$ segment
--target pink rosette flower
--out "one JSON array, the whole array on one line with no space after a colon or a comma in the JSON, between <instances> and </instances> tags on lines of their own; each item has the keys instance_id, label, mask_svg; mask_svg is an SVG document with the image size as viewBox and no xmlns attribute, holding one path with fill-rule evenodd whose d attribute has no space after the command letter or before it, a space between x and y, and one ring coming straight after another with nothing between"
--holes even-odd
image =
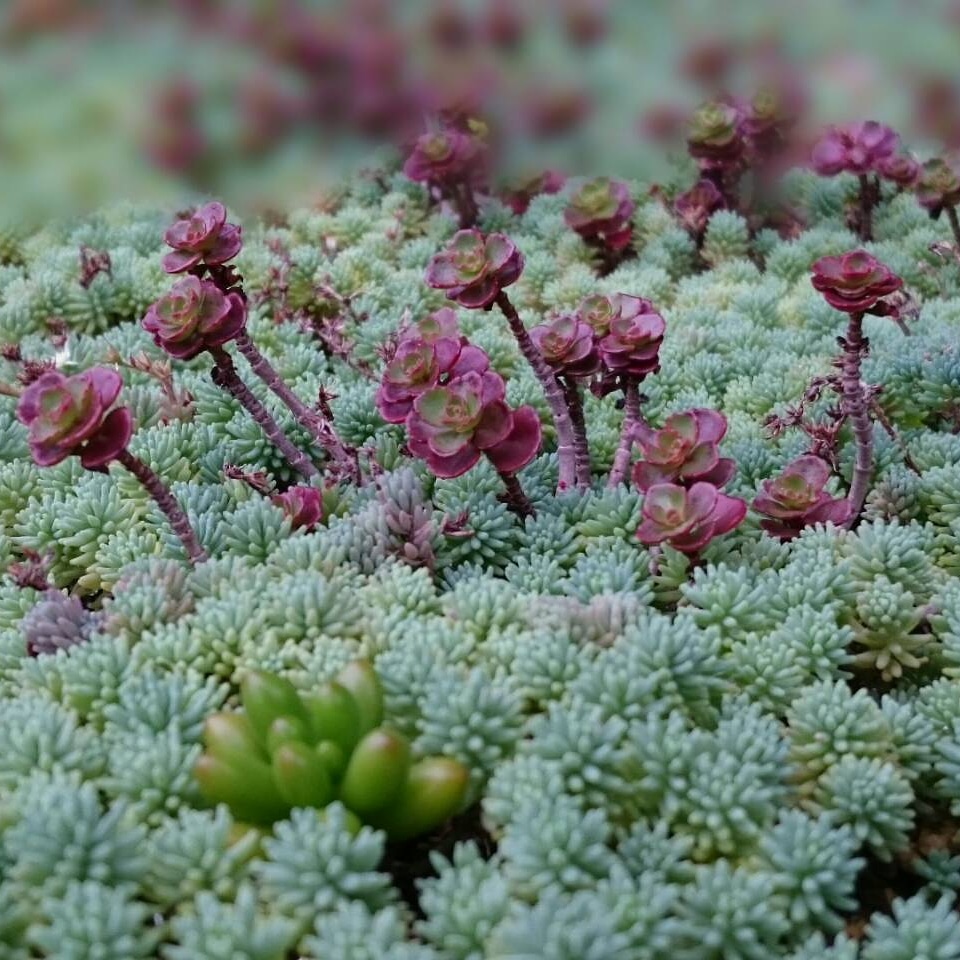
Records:
<instances>
[{"instance_id":1,"label":"pink rosette flower","mask_svg":"<svg viewBox=\"0 0 960 960\"><path fill-rule=\"evenodd\" d=\"M722 494L710 483L698 482L688 489L676 484L657 484L647 489L642 507L642 521L637 532L638 539L648 547L666 542L675 549L686 554L696 554L714 538L732 530L744 520L747 508L745 501Z\"/></svg>"},{"instance_id":2,"label":"pink rosette flower","mask_svg":"<svg viewBox=\"0 0 960 960\"><path fill-rule=\"evenodd\" d=\"M608 335L612 321L620 313L621 307L620 295L610 296L599 294L591 294L583 299L577 309L577 317L591 327L595 338L599 340Z\"/></svg>"},{"instance_id":3,"label":"pink rosette flower","mask_svg":"<svg viewBox=\"0 0 960 960\"><path fill-rule=\"evenodd\" d=\"M223 294L213 282L192 276L181 277L170 291L153 304L142 321L143 328L153 336L155 343L173 357L180 359L191 359L208 348L221 345L233 339L243 330L246 320L246 307L242 297L236 293Z\"/></svg>"},{"instance_id":4,"label":"pink rosette flower","mask_svg":"<svg viewBox=\"0 0 960 960\"><path fill-rule=\"evenodd\" d=\"M920 164L908 154L896 154L879 161L876 168L879 175L904 189L911 187L915 184L920 174Z\"/></svg>"},{"instance_id":5,"label":"pink rosette flower","mask_svg":"<svg viewBox=\"0 0 960 960\"><path fill-rule=\"evenodd\" d=\"M271 498L273 503L282 509L284 513L290 520L293 529L304 529L309 532L323 519L323 504L321 492L315 488L302 485L297 485L290 488L284 492Z\"/></svg>"},{"instance_id":6,"label":"pink rosette flower","mask_svg":"<svg viewBox=\"0 0 960 960\"><path fill-rule=\"evenodd\" d=\"M632 239L632 217L636 207L626 183L605 177L598 177L581 185L571 198L564 212L565 222L586 240L596 240L612 251L619 251L628 247Z\"/></svg>"},{"instance_id":7,"label":"pink rosette flower","mask_svg":"<svg viewBox=\"0 0 960 960\"><path fill-rule=\"evenodd\" d=\"M665 332L665 322L650 300L619 293L610 300L617 308L617 313L610 319L609 331L598 343L603 364L613 373L626 375L639 379L659 370L659 351Z\"/></svg>"},{"instance_id":8,"label":"pink rosette flower","mask_svg":"<svg viewBox=\"0 0 960 960\"><path fill-rule=\"evenodd\" d=\"M427 269L426 282L432 287L445 291L448 298L467 308L484 309L490 307L503 289L516 281L522 272L524 261L521 253L507 236L498 232L485 236L476 228L457 231L446 249L433 257Z\"/></svg>"},{"instance_id":9,"label":"pink rosette flower","mask_svg":"<svg viewBox=\"0 0 960 960\"><path fill-rule=\"evenodd\" d=\"M407 419L408 444L412 453L424 460L438 478L453 478L468 472L485 453L500 473L513 474L532 460L540 446L541 433L539 419L531 407L523 407L514 411L504 402L505 386L501 377L492 371L481 373L471 371L441 386L428 390L415 399Z\"/></svg>"},{"instance_id":10,"label":"pink rosette flower","mask_svg":"<svg viewBox=\"0 0 960 960\"><path fill-rule=\"evenodd\" d=\"M761 491L751 504L756 512L771 519L761 520L761 527L773 536L783 540L793 539L806 526L817 523L843 524L850 516L850 504L848 500L834 498L823 490L830 476L830 467L824 460L812 455L805 455L790 463L780 476L763 482Z\"/></svg>"},{"instance_id":11,"label":"pink rosette flower","mask_svg":"<svg viewBox=\"0 0 960 960\"><path fill-rule=\"evenodd\" d=\"M687 140L689 154L698 160L703 169L714 169L734 167L739 164L744 154L745 144L743 133L744 118L743 113L735 104L718 100L703 104L692 114Z\"/></svg>"},{"instance_id":12,"label":"pink rosette flower","mask_svg":"<svg viewBox=\"0 0 960 960\"><path fill-rule=\"evenodd\" d=\"M688 487L697 482L707 482L721 489L731 479L737 469L733 459L719 457L718 444L726 433L727 423L724 415L712 409L696 408L669 416L663 428L655 430L643 423L637 424L636 433L644 459L635 464L633 472L634 483L641 490L647 491L656 484L675 483Z\"/></svg>"},{"instance_id":13,"label":"pink rosette flower","mask_svg":"<svg viewBox=\"0 0 960 960\"><path fill-rule=\"evenodd\" d=\"M547 170L508 187L502 191L501 197L504 202L515 214L520 215L526 212L532 199L541 194L552 195L557 193L566 185L566 176L557 171Z\"/></svg>"},{"instance_id":14,"label":"pink rosette flower","mask_svg":"<svg viewBox=\"0 0 960 960\"><path fill-rule=\"evenodd\" d=\"M687 230L695 237L702 236L712 214L725 206L723 196L717 187L711 180L701 179L694 187L678 196L674 203L674 211Z\"/></svg>"},{"instance_id":15,"label":"pink rosette flower","mask_svg":"<svg viewBox=\"0 0 960 960\"><path fill-rule=\"evenodd\" d=\"M822 293L827 302L836 309L849 313L866 313L876 306L880 299L903 287L903 280L865 250L857 250L838 256L822 257L813 264L811 282L815 289Z\"/></svg>"},{"instance_id":16,"label":"pink rosette flower","mask_svg":"<svg viewBox=\"0 0 960 960\"><path fill-rule=\"evenodd\" d=\"M103 367L95 367L81 373L68 377L56 370L47 371L31 383L20 397L17 408L18 419L28 428L28 442L34 461L41 466L53 466L72 454L79 454L84 468L100 469L112 460L129 442L133 428L131 412L127 407L111 408L122 388L122 379L116 371Z\"/></svg>"},{"instance_id":17,"label":"pink rosette flower","mask_svg":"<svg viewBox=\"0 0 960 960\"><path fill-rule=\"evenodd\" d=\"M423 134L417 140L403 167L404 174L413 181L443 184L449 184L461 182L470 183L480 176L485 149L484 144L473 135L448 128L442 131Z\"/></svg>"},{"instance_id":18,"label":"pink rosette flower","mask_svg":"<svg viewBox=\"0 0 960 960\"><path fill-rule=\"evenodd\" d=\"M960 165L954 159L935 158L926 162L921 169L916 186L917 201L935 216L939 216L941 210L947 206L956 206L960 200Z\"/></svg>"},{"instance_id":19,"label":"pink rosette flower","mask_svg":"<svg viewBox=\"0 0 960 960\"><path fill-rule=\"evenodd\" d=\"M213 266L223 264L237 255L242 247L242 231L240 226L226 223L226 210L222 203L214 201L199 208L190 218L177 221L165 233L164 238L167 245L173 248L173 252L164 256L164 269L169 273L179 273L195 267L202 263Z\"/></svg>"},{"instance_id":20,"label":"pink rosette flower","mask_svg":"<svg viewBox=\"0 0 960 960\"><path fill-rule=\"evenodd\" d=\"M821 175L830 176L845 172L861 175L879 171L879 163L893 157L899 147L899 137L889 126L873 121L865 121L842 126L830 126L812 150L811 161L814 170Z\"/></svg>"},{"instance_id":21,"label":"pink rosette flower","mask_svg":"<svg viewBox=\"0 0 960 960\"><path fill-rule=\"evenodd\" d=\"M572 378L590 377L600 369L600 358L595 345L593 331L590 325L574 316L563 315L530 330L530 336L549 366L559 373Z\"/></svg>"}]
</instances>

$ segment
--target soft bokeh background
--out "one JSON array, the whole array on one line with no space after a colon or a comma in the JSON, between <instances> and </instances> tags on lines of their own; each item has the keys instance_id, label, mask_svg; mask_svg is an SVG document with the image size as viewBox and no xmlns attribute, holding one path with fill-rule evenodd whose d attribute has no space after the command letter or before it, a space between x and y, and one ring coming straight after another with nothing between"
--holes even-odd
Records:
<instances>
[{"instance_id":1,"label":"soft bokeh background","mask_svg":"<svg viewBox=\"0 0 960 960\"><path fill-rule=\"evenodd\" d=\"M118 198L178 205L211 194L244 211L278 210L318 201L343 172L370 164L423 129L424 117L460 101L487 121L505 178L552 166L571 172L657 179L671 162L670 138L682 113L718 89L749 96L772 74L802 84L809 99L808 121L876 119L893 124L919 154L960 143L960 3L943 0L719 0L179 0L3 0L0 12L0 218L23 222L75 212Z\"/></svg>"}]
</instances>

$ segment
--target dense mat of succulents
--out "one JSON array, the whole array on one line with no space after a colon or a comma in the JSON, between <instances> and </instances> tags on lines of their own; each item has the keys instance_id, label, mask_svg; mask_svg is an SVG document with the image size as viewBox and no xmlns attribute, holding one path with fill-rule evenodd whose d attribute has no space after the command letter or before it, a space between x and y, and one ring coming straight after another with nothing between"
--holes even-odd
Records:
<instances>
[{"instance_id":1,"label":"dense mat of succulents","mask_svg":"<svg viewBox=\"0 0 960 960\"><path fill-rule=\"evenodd\" d=\"M889 179L874 188L870 241L851 234L847 214L863 187L856 173L791 172L786 186L808 225L787 240L702 196L672 209L640 183L619 188L604 222L564 211L607 204L603 186L535 195L521 214L486 197L476 226L508 236L525 261L519 272L499 249L493 287L453 283L434 257L456 240L457 221L399 170L353 180L323 204L271 224L246 223L235 265L246 295L247 333L286 384L331 423L368 483L300 475L232 395L211 381L208 353L161 350L174 314L155 306L173 287L162 265L171 212L113 206L86 220L3 240L0 286L3 397L0 407L0 622L0 957L199 960L312 958L625 960L629 958L943 960L960 957L960 819L960 268L949 252L950 230ZM398 842L335 799L264 813L259 827L206 800L197 761L211 746L210 717L239 706L241 683L257 671L285 679L306 698L364 657L383 683L385 718L417 757L444 757L469 774L461 812L442 828ZM641 467L612 488L625 414L613 391L582 394L592 474L561 491L552 407L500 309L482 310L509 283L509 301L529 329L600 294L644 298L644 347L605 346L608 368L642 383ZM904 330L888 316L860 315L871 349L862 367L893 430L871 425L874 465L859 523L845 530L841 503L857 472L853 431L838 435L839 477L806 453L811 437L764 423L774 411L783 427L813 379L828 375L847 319L810 284L811 265L862 247L885 265L873 298L893 292L895 274L920 308ZM485 382L499 383L496 438L429 448L432 409L383 374L401 330L451 306L459 333L490 360ZM17 421L17 381L97 394L90 418L51 439ZM695 490L756 508L675 536L645 506L642 491L665 487L692 499ZM310 462L327 463L317 438L236 354L234 364L256 400ZM545 358L583 363L581 313L537 344ZM194 565L148 483L160 477L198 541ZM105 429L116 394L110 379L64 381L101 364L120 371L129 412ZM671 451L691 429L710 456L695 469ZM229 278L207 326L230 323ZM176 280L185 303L208 281ZM827 399L814 395L807 403L826 417ZM837 294L825 265L818 285ZM525 500L502 493L511 477ZM635 256L620 257L626 230Z\"/></svg>"}]
</instances>

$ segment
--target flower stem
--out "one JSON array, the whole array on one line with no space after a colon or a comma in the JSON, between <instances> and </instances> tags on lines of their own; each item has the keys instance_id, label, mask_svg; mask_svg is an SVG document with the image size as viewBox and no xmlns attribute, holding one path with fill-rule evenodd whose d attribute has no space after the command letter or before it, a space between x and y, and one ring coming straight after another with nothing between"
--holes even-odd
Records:
<instances>
[{"instance_id":1,"label":"flower stem","mask_svg":"<svg viewBox=\"0 0 960 960\"><path fill-rule=\"evenodd\" d=\"M176 500L154 471L144 462L124 448L117 455L117 460L140 481L164 514L183 545L191 562L197 564L208 559L207 554L199 543L186 515Z\"/></svg>"},{"instance_id":2,"label":"flower stem","mask_svg":"<svg viewBox=\"0 0 960 960\"><path fill-rule=\"evenodd\" d=\"M872 214L878 191L877 185L871 182L866 174L859 174L859 236L862 241L872 241Z\"/></svg>"},{"instance_id":3,"label":"flower stem","mask_svg":"<svg viewBox=\"0 0 960 960\"><path fill-rule=\"evenodd\" d=\"M944 209L951 227L958 251L960 251L960 221L957 214L956 207L952 205L946 205Z\"/></svg>"},{"instance_id":4,"label":"flower stem","mask_svg":"<svg viewBox=\"0 0 960 960\"><path fill-rule=\"evenodd\" d=\"M505 492L502 497L503 502L507 505L508 509L522 519L536 514L535 508L523 490L518 478L514 473L498 472L505 488Z\"/></svg>"},{"instance_id":5,"label":"flower stem","mask_svg":"<svg viewBox=\"0 0 960 960\"><path fill-rule=\"evenodd\" d=\"M350 451L344 444L330 421L306 405L284 381L245 331L235 338L236 345L248 362L252 370L278 398L282 401L301 424L329 454L342 474L356 481L360 479L359 464L356 451Z\"/></svg>"},{"instance_id":6,"label":"flower stem","mask_svg":"<svg viewBox=\"0 0 960 960\"><path fill-rule=\"evenodd\" d=\"M869 406L861 376L861 363L867 349L867 343L862 334L863 313L854 313L850 315L846 339L842 339L843 355L841 359L841 405L843 412L852 424L856 445L855 461L850 489L847 498L851 508L849 518L845 524L848 529L854 525L863 507L872 474L873 454L873 430L869 415Z\"/></svg>"},{"instance_id":7,"label":"flower stem","mask_svg":"<svg viewBox=\"0 0 960 960\"><path fill-rule=\"evenodd\" d=\"M561 382L573 429L573 442L575 454L576 481L578 487L586 488L590 486L592 482L591 462L585 424L582 398L579 388L575 382L563 377Z\"/></svg>"},{"instance_id":8,"label":"flower stem","mask_svg":"<svg viewBox=\"0 0 960 960\"><path fill-rule=\"evenodd\" d=\"M473 227L478 219L479 211L471 186L465 183L450 186L450 192L452 203L457 212L460 228L465 229Z\"/></svg>"},{"instance_id":9,"label":"flower stem","mask_svg":"<svg viewBox=\"0 0 960 960\"><path fill-rule=\"evenodd\" d=\"M638 382L631 377L624 385L625 406L620 438L607 484L609 490L624 482L630 463L630 459L635 437L635 429L640 417L640 404Z\"/></svg>"},{"instance_id":10,"label":"flower stem","mask_svg":"<svg viewBox=\"0 0 960 960\"><path fill-rule=\"evenodd\" d=\"M231 356L221 347L213 347L210 351L215 361L215 366L211 374L214 383L234 396L261 427L268 438L281 452L295 470L308 480L320 476L320 471L304 453L296 447L269 412L252 393L237 373Z\"/></svg>"},{"instance_id":11,"label":"flower stem","mask_svg":"<svg viewBox=\"0 0 960 960\"><path fill-rule=\"evenodd\" d=\"M574 445L574 427L559 383L530 337L514 306L502 290L496 298L496 303L503 313L523 355L531 367L543 390L552 414L557 435L559 468L558 491L567 491L576 485L576 459Z\"/></svg>"}]
</instances>

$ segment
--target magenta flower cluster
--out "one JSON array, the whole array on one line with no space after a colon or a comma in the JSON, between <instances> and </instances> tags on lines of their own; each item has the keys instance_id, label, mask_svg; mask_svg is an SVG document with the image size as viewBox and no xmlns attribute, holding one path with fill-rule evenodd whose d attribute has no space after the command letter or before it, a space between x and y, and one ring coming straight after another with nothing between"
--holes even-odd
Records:
<instances>
[{"instance_id":1,"label":"magenta flower cluster","mask_svg":"<svg viewBox=\"0 0 960 960\"><path fill-rule=\"evenodd\" d=\"M405 422L410 452L424 460L437 477L448 478L459 476L473 467L485 455L500 473L512 475L529 463L540 449L541 427L537 414L529 405L512 410L505 401L505 384L502 377L490 368L489 356L459 333L454 312L445 307L404 332L392 358L387 362L376 398L378 409L387 423Z\"/></svg>"},{"instance_id":2,"label":"magenta flower cluster","mask_svg":"<svg viewBox=\"0 0 960 960\"><path fill-rule=\"evenodd\" d=\"M216 271L239 253L242 245L241 227L226 222L226 211L221 203L211 202L201 207L189 218L178 220L165 232L165 241L174 250L164 258L164 268L170 274L189 273L176 282L170 291L151 305L142 321L143 328L153 336L154 342L172 357L185 360L232 340L245 329L246 307L244 298L236 291L225 290L213 279L207 278L212 268Z\"/></svg>"},{"instance_id":3,"label":"magenta flower cluster","mask_svg":"<svg viewBox=\"0 0 960 960\"><path fill-rule=\"evenodd\" d=\"M515 282L522 272L524 261L521 253L509 238L500 233L483 234L473 228L457 231L445 250L435 255L428 266L426 278L429 285L445 292L448 298L467 308L490 308L503 289Z\"/></svg>"},{"instance_id":4,"label":"magenta flower cluster","mask_svg":"<svg viewBox=\"0 0 960 960\"><path fill-rule=\"evenodd\" d=\"M919 164L909 156L899 153L900 138L889 126L873 121L864 121L841 126L830 126L814 147L811 156L811 163L817 173L827 176L847 172L860 176L875 174L903 186L911 186L920 172Z\"/></svg>"},{"instance_id":5,"label":"magenta flower cluster","mask_svg":"<svg viewBox=\"0 0 960 960\"><path fill-rule=\"evenodd\" d=\"M564 212L565 222L586 241L611 252L618 253L629 247L632 239L632 219L636 206L626 183L605 177L598 177L584 183L574 192Z\"/></svg>"},{"instance_id":6,"label":"magenta flower cluster","mask_svg":"<svg viewBox=\"0 0 960 960\"><path fill-rule=\"evenodd\" d=\"M101 470L127 446L133 431L133 421L130 409L123 406L113 407L122 387L122 379L117 371L104 367L95 367L69 377L56 370L49 370L32 382L23 392L17 406L17 418L28 428L28 442L34 461L41 466L52 466L72 455L79 455L85 469Z\"/></svg>"}]
</instances>

